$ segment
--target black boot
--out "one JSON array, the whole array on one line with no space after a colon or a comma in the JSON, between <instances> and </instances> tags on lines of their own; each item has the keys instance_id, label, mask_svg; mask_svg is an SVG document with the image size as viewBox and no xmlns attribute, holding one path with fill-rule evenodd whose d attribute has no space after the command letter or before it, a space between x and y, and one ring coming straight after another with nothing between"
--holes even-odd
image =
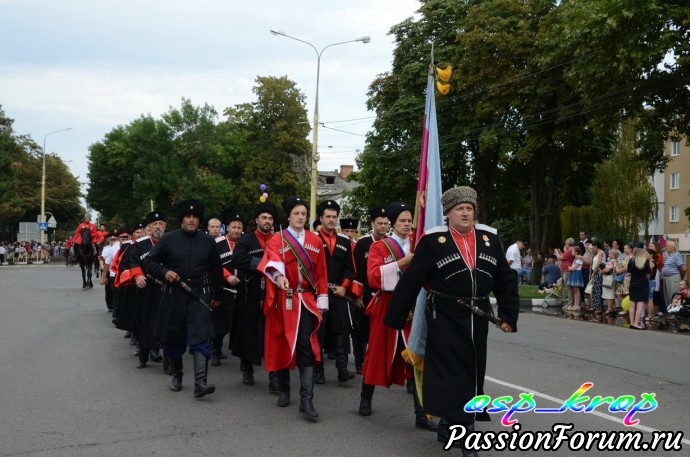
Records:
<instances>
[{"instance_id":1,"label":"black boot","mask_svg":"<svg viewBox=\"0 0 690 457\"><path fill-rule=\"evenodd\" d=\"M219 366L220 364L220 358L222 342L222 339L216 338L215 337L212 341L212 354L211 365L214 366Z\"/></svg>"},{"instance_id":2,"label":"black boot","mask_svg":"<svg viewBox=\"0 0 690 457\"><path fill-rule=\"evenodd\" d=\"M276 375L278 379L279 387L279 397L277 403L278 407L287 407L290 402L290 374L288 369L283 369L276 372Z\"/></svg>"},{"instance_id":3,"label":"black boot","mask_svg":"<svg viewBox=\"0 0 690 457\"><path fill-rule=\"evenodd\" d=\"M439 428L437 424L430 420L423 410L418 397L416 388L414 380L407 380L407 383L411 383L414 390L413 397L414 402L415 420L415 427L423 429L433 431L437 431Z\"/></svg>"},{"instance_id":4,"label":"black boot","mask_svg":"<svg viewBox=\"0 0 690 457\"><path fill-rule=\"evenodd\" d=\"M280 393L280 386L279 384L277 372L273 371L269 372L269 393Z\"/></svg>"},{"instance_id":5,"label":"black boot","mask_svg":"<svg viewBox=\"0 0 690 457\"><path fill-rule=\"evenodd\" d=\"M445 419L441 418L439 421L437 433L437 440L445 445L450 438L451 434L450 428L451 424ZM460 448L462 451L464 457L479 457L475 450L468 450L463 447L461 442L456 441L452 445L453 448ZM467 433L475 432L474 424L472 423L470 424L462 424L466 429Z\"/></svg>"},{"instance_id":6,"label":"black boot","mask_svg":"<svg viewBox=\"0 0 690 457\"><path fill-rule=\"evenodd\" d=\"M169 367L172 374L172 380L170 386L170 390L174 392L179 392L182 387L183 368L182 359L183 358L180 357L176 358L171 358L169 363Z\"/></svg>"},{"instance_id":7,"label":"black boot","mask_svg":"<svg viewBox=\"0 0 690 457\"><path fill-rule=\"evenodd\" d=\"M149 352L149 357L152 362L154 362L159 363L163 361L163 357L160 354L159 348L155 348Z\"/></svg>"},{"instance_id":8,"label":"black boot","mask_svg":"<svg viewBox=\"0 0 690 457\"><path fill-rule=\"evenodd\" d=\"M312 400L313 400L314 372L314 367L300 367L300 401L299 412L311 419L315 419L319 417L318 413L314 408Z\"/></svg>"},{"instance_id":9,"label":"black boot","mask_svg":"<svg viewBox=\"0 0 690 457\"><path fill-rule=\"evenodd\" d=\"M335 362L338 373L338 382L346 382L355 378L355 374L348 371L348 356L346 351L345 346L343 335L335 335Z\"/></svg>"},{"instance_id":10,"label":"black boot","mask_svg":"<svg viewBox=\"0 0 690 457\"><path fill-rule=\"evenodd\" d=\"M317 384L326 384L325 375L323 361L313 367L314 377L314 382Z\"/></svg>"},{"instance_id":11,"label":"black boot","mask_svg":"<svg viewBox=\"0 0 690 457\"><path fill-rule=\"evenodd\" d=\"M139 361L137 365L136 366L137 369L142 369L147 367L147 363L149 358L149 354L148 350L142 347L143 348L140 348L138 357Z\"/></svg>"},{"instance_id":12,"label":"black boot","mask_svg":"<svg viewBox=\"0 0 690 457\"><path fill-rule=\"evenodd\" d=\"M359 410L359 415L364 416L370 416L372 413L372 401L374 389L373 385L363 383L362 385Z\"/></svg>"},{"instance_id":13,"label":"black boot","mask_svg":"<svg viewBox=\"0 0 690 457\"><path fill-rule=\"evenodd\" d=\"M255 384L254 377L253 378L254 371L252 363L242 359L241 361L242 381L244 385L248 385L250 386Z\"/></svg>"},{"instance_id":14,"label":"black boot","mask_svg":"<svg viewBox=\"0 0 690 457\"><path fill-rule=\"evenodd\" d=\"M201 398L214 392L215 392L215 384L207 384L208 360L202 353L196 351L192 353L193 356L195 381L194 398Z\"/></svg>"},{"instance_id":15,"label":"black boot","mask_svg":"<svg viewBox=\"0 0 690 457\"><path fill-rule=\"evenodd\" d=\"M170 358L166 356L163 356L163 368L164 374L173 374L171 369L170 366Z\"/></svg>"}]
</instances>

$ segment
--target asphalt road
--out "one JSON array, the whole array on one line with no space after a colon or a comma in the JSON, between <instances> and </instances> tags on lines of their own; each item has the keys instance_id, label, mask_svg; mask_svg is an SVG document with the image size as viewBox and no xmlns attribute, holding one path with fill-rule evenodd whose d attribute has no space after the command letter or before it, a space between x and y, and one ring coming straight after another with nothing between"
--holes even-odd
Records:
<instances>
[{"instance_id":1,"label":"asphalt road","mask_svg":"<svg viewBox=\"0 0 690 457\"><path fill-rule=\"evenodd\" d=\"M267 375L258 370L255 387L242 386L238 360L231 357L209 373L209 382L217 384L216 394L194 401L190 357L185 358L184 390L175 394L168 390L169 377L163 374L160 363L143 370L135 369L136 359L123 333L113 327L105 307L102 287L82 291L79 269L53 265L0 266L0 457L19 456L422 456L461 455L457 449L445 454L433 433L414 429L412 398L400 387L377 389L373 402L373 415L364 419L357 414L361 378L346 384L337 383L333 360L327 363L327 384L315 388L315 406L321 416L317 423L306 422L298 413L297 373L292 373L293 405L278 409L275 396L267 393ZM617 398L628 394L638 402L643 393L655 393L658 406L654 411L637 414L646 441L653 430L690 432L690 337L653 331L638 332L623 328L525 313L520 315L518 334L507 335L491 329L486 393L492 397L533 393L537 408L557 408L585 382L594 383L589 393ZM623 425L623 414L611 412L603 405L591 413L538 414L532 411L516 415L523 431L550 430L554 423L572 423L577 431L610 431L637 430ZM479 452L480 456L515 455L580 455L564 446L559 451L501 452L494 450ZM501 414L494 414L490 423L478 423L478 431L511 431L500 424ZM690 455L690 441L685 437L682 452L658 451L653 455ZM594 455L625 455L622 451L594 452Z\"/></svg>"}]
</instances>

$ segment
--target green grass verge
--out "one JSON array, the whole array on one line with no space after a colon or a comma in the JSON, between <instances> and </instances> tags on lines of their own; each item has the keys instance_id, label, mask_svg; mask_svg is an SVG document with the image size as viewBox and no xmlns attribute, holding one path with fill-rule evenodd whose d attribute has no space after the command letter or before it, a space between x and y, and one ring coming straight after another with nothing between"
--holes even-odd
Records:
<instances>
[{"instance_id":1,"label":"green grass verge","mask_svg":"<svg viewBox=\"0 0 690 457\"><path fill-rule=\"evenodd\" d=\"M536 299L543 298L545 295L538 293L538 286L534 285L518 285L518 291L520 299ZM493 293L489 295L493 297Z\"/></svg>"}]
</instances>

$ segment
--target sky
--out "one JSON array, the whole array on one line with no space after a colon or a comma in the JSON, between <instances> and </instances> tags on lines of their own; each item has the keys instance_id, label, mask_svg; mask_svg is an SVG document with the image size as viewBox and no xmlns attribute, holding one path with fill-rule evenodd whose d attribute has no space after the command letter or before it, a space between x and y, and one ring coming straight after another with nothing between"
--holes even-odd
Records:
<instances>
[{"instance_id":1,"label":"sky","mask_svg":"<svg viewBox=\"0 0 690 457\"><path fill-rule=\"evenodd\" d=\"M377 75L391 69L394 38L387 34L392 26L414 15L420 5L418 0L258 0L251 2L232 0L0 0L0 106L13 121L15 134L29 134L40 146L46 143L46 152L59 155L83 184L88 181L87 148L117 126L127 124L143 114L158 118L172 107L179 107L183 96L197 106L208 102L220 113L227 107L256 100L252 91L257 76L288 76L307 97L308 116L312 120L316 87L317 54L309 45L268 32L272 28L313 44L319 50L330 44L370 35L371 43L350 43L326 48L320 60L319 115L322 122L343 132L321 127L319 131L320 171L338 169L341 164L355 164L356 151L363 149L366 134L373 120L373 113L366 110L366 91ZM50 132L72 127L70 131L46 135Z\"/></svg>"}]
</instances>

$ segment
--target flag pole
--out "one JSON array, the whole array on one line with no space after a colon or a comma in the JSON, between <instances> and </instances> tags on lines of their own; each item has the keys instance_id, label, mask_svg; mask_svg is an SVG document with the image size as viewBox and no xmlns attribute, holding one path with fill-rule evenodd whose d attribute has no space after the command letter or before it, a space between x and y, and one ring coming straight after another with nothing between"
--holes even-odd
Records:
<instances>
[{"instance_id":1,"label":"flag pole","mask_svg":"<svg viewBox=\"0 0 690 457\"><path fill-rule=\"evenodd\" d=\"M429 140L429 136L428 121L429 121L428 102L428 97L434 97L433 84L429 82L435 77L434 54L434 41L431 41L430 61L427 75L427 93L431 88L432 94L426 93L427 102L425 105L425 112L423 120L423 127L417 189L415 204L415 215L412 227L414 236L411 242L411 251L413 251L416 244L421 237L420 230L424 231L426 189L427 188L428 172L427 164Z\"/></svg>"}]
</instances>

